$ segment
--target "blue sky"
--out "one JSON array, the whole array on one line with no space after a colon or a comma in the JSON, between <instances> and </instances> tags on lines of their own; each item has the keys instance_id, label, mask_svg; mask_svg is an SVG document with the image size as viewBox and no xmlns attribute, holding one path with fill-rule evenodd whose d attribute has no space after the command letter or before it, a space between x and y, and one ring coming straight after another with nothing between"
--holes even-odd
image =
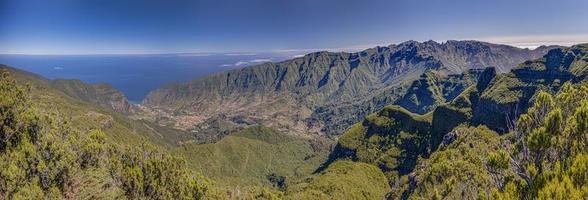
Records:
<instances>
[{"instance_id":1,"label":"blue sky","mask_svg":"<svg viewBox=\"0 0 588 200\"><path fill-rule=\"evenodd\" d=\"M353 50L411 40L422 40L475 39L526 47L531 47L543 44L558 44L567 45L588 41L588 0L493 0L387 0L297 0L216 0L204 1L168 0L0 0L0 53L39 54L110 54L204 52L255 52L326 49L331 50Z\"/></svg>"}]
</instances>

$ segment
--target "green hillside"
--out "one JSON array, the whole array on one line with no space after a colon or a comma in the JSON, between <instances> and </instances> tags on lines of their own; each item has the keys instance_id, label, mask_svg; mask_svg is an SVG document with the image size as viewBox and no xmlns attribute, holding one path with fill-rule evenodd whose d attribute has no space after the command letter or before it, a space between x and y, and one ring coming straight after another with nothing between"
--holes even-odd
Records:
<instances>
[{"instance_id":1,"label":"green hillside","mask_svg":"<svg viewBox=\"0 0 588 200\"><path fill-rule=\"evenodd\" d=\"M585 199L588 194L586 159L588 151L586 147L586 138L588 119L588 83L582 82L575 85L566 82L555 96L541 91L529 110L519 118L513 132L501 136L485 127L471 128L462 127L455 129L441 147L427 159L420 162L414 174L408 177L404 186L397 194L403 198L430 199L542 199Z\"/></svg>"},{"instance_id":2,"label":"green hillside","mask_svg":"<svg viewBox=\"0 0 588 200\"><path fill-rule=\"evenodd\" d=\"M258 126L254 126L243 130L238 133L227 136L214 144L187 144L173 150L190 161L189 165L221 184L228 186L249 186L254 185L283 187L291 182L312 174L326 158L329 149L321 146L329 145L327 140L324 144L314 141L310 141L283 134L269 128ZM271 176L280 177L282 184L272 180Z\"/></svg>"},{"instance_id":3,"label":"green hillside","mask_svg":"<svg viewBox=\"0 0 588 200\"><path fill-rule=\"evenodd\" d=\"M474 124L483 124L494 130L502 133L510 131L518 116L526 111L535 95L539 91L557 92L564 82L570 81L575 83L584 79L588 73L587 69L588 65L586 61L588 58L588 46L584 44L571 47L552 50L542 58L536 60L524 62L507 74L499 75L489 84L488 88L481 93L479 102L475 107L473 111L474 115L472 120Z\"/></svg>"},{"instance_id":4,"label":"green hillside","mask_svg":"<svg viewBox=\"0 0 588 200\"><path fill-rule=\"evenodd\" d=\"M367 199L382 199L390 190L385 177L383 173L377 168L368 164L348 161L337 161L329 166L326 170L314 176L292 186L288 188L287 199Z\"/></svg>"},{"instance_id":5,"label":"green hillside","mask_svg":"<svg viewBox=\"0 0 588 200\"><path fill-rule=\"evenodd\" d=\"M395 184L401 176L410 172L415 165L419 157L428 155L432 148L433 140L430 133L431 129L431 115L421 115L413 114L398 106L388 106L381 111L367 117L364 121L353 126L340 138L338 144L330 157L330 161L341 159L350 158L355 161L369 163L377 166L384 171L391 184Z\"/></svg>"},{"instance_id":6,"label":"green hillside","mask_svg":"<svg viewBox=\"0 0 588 200\"><path fill-rule=\"evenodd\" d=\"M550 199L561 195L573 198L585 195L583 183L565 175L572 165L577 163L574 152L581 153L583 140L566 132L574 132L578 124L587 123L580 110L585 100L584 91L586 87L584 69L588 66L586 45L577 45L570 48L552 50L541 59L526 62L508 74L498 75L491 68L484 71L475 85L468 88L453 100L436 108L433 112L422 115L414 114L399 107L389 106L353 126L341 137L327 164L347 159L359 162L365 162L376 166L385 173L392 190L389 194L392 199L437 199L441 198L456 199L534 198L539 197ZM513 115L497 115L483 111L493 110L500 113L513 112ZM545 164L552 169L541 176ZM481 124L489 127L468 128L468 126ZM558 95L553 98L550 94L558 91ZM562 194L567 189L572 194ZM506 124L507 119L515 122ZM567 120L563 117L575 116ZM521 116L528 109L529 113ZM572 127L566 128L567 123ZM552 181L549 185L546 180ZM514 105L521 107L508 107Z\"/></svg>"},{"instance_id":7,"label":"green hillside","mask_svg":"<svg viewBox=\"0 0 588 200\"><path fill-rule=\"evenodd\" d=\"M406 87L384 87L379 91L394 91L387 94L369 94L354 103L338 104L340 118L323 115L332 129L347 131L334 141L317 134L294 134L261 125L268 122L251 116L221 115L204 120L208 125L184 130L162 125L155 118L137 117L155 109L144 107L125 106L126 97L108 85L91 85L75 80L50 80L37 75L5 66L0 67L0 199L587 199L588 193L588 45L578 45L567 48L553 49L541 58L524 62L508 73L497 74L498 68L485 68L458 74L444 74L441 70L429 71ZM305 131L302 125L289 121L289 114L310 116L316 112L298 106L296 98L272 99L271 109L279 109L289 113L266 116ZM397 96L399 105L389 105L372 114L370 110L391 102ZM343 129L338 122L349 123L360 118L359 122ZM317 53L316 60L336 55ZM321 123L311 118L302 121L307 124ZM356 106L366 101L369 108ZM328 108L319 106L324 113L330 112ZM335 106L335 101L321 106ZM247 70L262 70L258 67Z\"/></svg>"},{"instance_id":8,"label":"green hillside","mask_svg":"<svg viewBox=\"0 0 588 200\"><path fill-rule=\"evenodd\" d=\"M29 94L31 101L29 102L43 112L52 113L57 113L60 118L64 118L71 122L73 126L81 130L85 130L100 129L107 133L107 139L112 142L124 146L138 144L145 140L163 146L171 146L175 145L175 141L169 139L174 135L177 137L184 137L188 136L178 131L168 131L162 132L160 128L153 128L157 125L149 122L131 120L126 116L112 109L93 102L88 102L81 98L73 97L52 86L52 81L37 75L2 65L0 71L9 73L12 78L16 80L19 85L30 85L30 90ZM82 85L84 88L90 86ZM83 83L75 81L79 84Z\"/></svg>"},{"instance_id":9,"label":"green hillside","mask_svg":"<svg viewBox=\"0 0 588 200\"><path fill-rule=\"evenodd\" d=\"M178 199L223 198L221 194L205 178L187 169L184 161L154 148L147 144L143 144L136 147L124 148L108 141L105 133L99 130L81 130L68 120L61 118L58 112L48 112L31 103L31 89L20 85L4 71L0 75L0 136L0 197L8 199L142 199Z\"/></svg>"},{"instance_id":10,"label":"green hillside","mask_svg":"<svg viewBox=\"0 0 588 200\"><path fill-rule=\"evenodd\" d=\"M41 112L54 113L58 119L68 120L69 126L81 131L102 130L105 134L105 139L107 143L123 148L147 144L160 151L169 153L184 158L186 166L217 182L229 193L239 191L243 196L258 192L255 186L266 186L270 188L278 188L275 181L271 182L269 176L284 177L287 182L312 174L326 158L331 140L308 140L282 134L267 128L259 127L248 128L231 136L226 137L216 144L190 144L193 139L191 134L179 130L166 127L144 120L134 120L120 113L93 102L87 102L82 98L72 97L50 85L52 81L34 74L3 66L2 71L7 72L16 80L17 85L30 85L29 99L31 104ZM75 88L86 88L90 87L78 81L70 81L79 84L67 86ZM245 162L246 157L252 158Z\"/></svg>"},{"instance_id":11,"label":"green hillside","mask_svg":"<svg viewBox=\"0 0 588 200\"><path fill-rule=\"evenodd\" d=\"M460 74L450 74L448 75L439 71L429 71L421 75L419 79L412 82L410 86L402 97L395 101L394 104L402 107L414 113L424 114L433 110L438 106L444 103L451 101L470 86L475 84L478 78L483 71L480 69L472 69Z\"/></svg>"},{"instance_id":12,"label":"green hillside","mask_svg":"<svg viewBox=\"0 0 588 200\"><path fill-rule=\"evenodd\" d=\"M499 181L507 177L515 178L516 174L513 168L508 166L508 160L492 160L495 159L503 159L503 156L507 156L508 149L501 145L508 141L505 137L501 137L496 133L483 126L479 127L460 127L451 132L452 140L446 140L444 144L427 159L420 161L414 171L415 173L406 177L400 187L391 196L413 199L489 199L496 188L500 185Z\"/></svg>"},{"instance_id":13,"label":"green hillside","mask_svg":"<svg viewBox=\"0 0 588 200\"><path fill-rule=\"evenodd\" d=\"M56 79L51 81L52 87L63 92L69 96L86 102L91 102L97 105L114 110L115 111L126 114L136 112L136 108L133 107L128 101L125 95L111 86L107 84L86 84L79 80Z\"/></svg>"}]
</instances>

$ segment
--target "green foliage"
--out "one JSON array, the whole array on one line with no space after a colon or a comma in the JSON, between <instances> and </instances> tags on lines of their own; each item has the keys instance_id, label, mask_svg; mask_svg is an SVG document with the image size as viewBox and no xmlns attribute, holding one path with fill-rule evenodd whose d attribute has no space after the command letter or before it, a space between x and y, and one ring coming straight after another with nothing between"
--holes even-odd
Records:
<instances>
[{"instance_id":1,"label":"green foliage","mask_svg":"<svg viewBox=\"0 0 588 200\"><path fill-rule=\"evenodd\" d=\"M368 164L348 161L337 161L329 166L326 170L317 175L292 186L288 188L287 195L287 199L382 199L390 189L387 183L387 179L384 175L378 168Z\"/></svg>"},{"instance_id":2,"label":"green foliage","mask_svg":"<svg viewBox=\"0 0 588 200\"><path fill-rule=\"evenodd\" d=\"M216 143L208 144L186 144L180 147L173 149L173 152L186 158L190 158L192 161L188 162L188 166L202 172L222 186L230 187L243 186L264 186L271 187L276 184L267 178L270 175L282 176L286 179L284 185L288 182L297 180L313 173L326 158L328 153L326 149L321 149L319 144L314 144L307 140L287 135L269 128L261 126L252 126L234 134L225 137Z\"/></svg>"},{"instance_id":3,"label":"green foliage","mask_svg":"<svg viewBox=\"0 0 588 200\"><path fill-rule=\"evenodd\" d=\"M66 120L62 120L55 114L43 114L29 103L28 89L20 86L6 73L2 73L0 79L0 197L8 199L57 199L78 197L89 198L81 194L92 194L94 198L103 197L120 198L123 193L129 198L134 199L148 198L153 199L200 199L206 196L215 197L216 193L207 180L186 169L185 161L162 152L148 145L124 150L117 145L112 145L106 141L106 134L99 130L81 131L75 128Z\"/></svg>"},{"instance_id":4,"label":"green foliage","mask_svg":"<svg viewBox=\"0 0 588 200\"><path fill-rule=\"evenodd\" d=\"M520 65L509 73L497 76L490 84L486 90L482 91L479 103L474 111L474 120L475 124L483 124L501 133L506 133L512 130L516 118L530 107L534 106L531 102L541 102L539 91L551 92L555 92L563 88L562 83L570 81L575 82L584 79L587 73L588 65L585 61L588 56L588 49L580 45L569 48L564 48L551 50L547 55L540 59L525 62ZM538 114L548 114L539 112ZM564 110L563 113L569 113Z\"/></svg>"},{"instance_id":5,"label":"green foliage","mask_svg":"<svg viewBox=\"0 0 588 200\"><path fill-rule=\"evenodd\" d=\"M507 169L509 167L510 157L507 152L503 150L499 150L498 152L490 152L488 158L488 164L492 169L497 170Z\"/></svg>"},{"instance_id":6,"label":"green foliage","mask_svg":"<svg viewBox=\"0 0 588 200\"><path fill-rule=\"evenodd\" d=\"M53 87L52 81L44 78L37 75L2 65L0 65L0 71L10 73L10 77L14 80L16 85L28 85L27 91L28 107L34 107L38 112L47 113L52 113L62 121L67 121L68 125L81 131L85 132L95 129L99 129L106 133L106 142L120 146L129 145L140 145L142 141L146 139L150 142L160 146L175 146L177 141L185 139L188 134L180 131L160 127L155 124L144 121L133 120L126 116L100 105L95 104L91 101L82 101L86 98L79 98L75 95L71 96L57 88ZM168 137L160 137L165 134Z\"/></svg>"},{"instance_id":7,"label":"green foliage","mask_svg":"<svg viewBox=\"0 0 588 200\"><path fill-rule=\"evenodd\" d=\"M379 112L366 117L364 121L353 126L339 139L339 144L333 154L339 159L347 157L377 166L384 171L391 182L398 182L399 175L403 175L411 171L417 161L418 157L428 154L431 148L432 141L430 139L431 119L430 115L422 115L414 114L398 106L388 106Z\"/></svg>"},{"instance_id":8,"label":"green foliage","mask_svg":"<svg viewBox=\"0 0 588 200\"><path fill-rule=\"evenodd\" d=\"M582 192L577 190L572 182L568 176L564 176L560 181L560 178L556 178L552 179L540 190L538 194L537 199L542 200L561 200L578 199L582 199L583 195Z\"/></svg>"},{"instance_id":9,"label":"green foliage","mask_svg":"<svg viewBox=\"0 0 588 200\"><path fill-rule=\"evenodd\" d=\"M483 199L491 194L493 189L495 189L498 182L505 179L511 179L516 176L510 167L508 154L506 150L499 150L504 139L494 132L485 127L481 126L476 128L470 127L459 127L451 132L457 134L457 138L452 142L441 147L428 158L420 161L417 166L418 166L408 178L407 182L403 184L392 193L393 198L424 199Z\"/></svg>"},{"instance_id":10,"label":"green foliage","mask_svg":"<svg viewBox=\"0 0 588 200\"><path fill-rule=\"evenodd\" d=\"M448 104L439 106L432 115L421 116L390 107L369 116L361 123L354 125L339 139L339 143L332 156L333 160L347 158L376 165L384 171L392 187L391 197L405 199L522 199L549 198L585 198L583 155L587 153L588 88L585 83L574 85L561 82L582 80L584 75L573 71L585 71L586 48L576 46L569 49L557 50L538 60L526 62L511 73L496 76L488 75L481 85L467 89ZM412 93L405 96L410 105L427 104L434 101L422 101L438 92L436 88L426 88L433 80L424 78L413 85ZM482 124L505 135L501 136L485 128L453 128L463 123L474 125ZM417 124L421 118L430 123L419 125L426 129L414 129L413 124ZM405 159L406 151L420 156ZM416 93L428 94L423 98L414 98ZM417 147L427 141L427 147L421 149ZM521 115L518 121L513 121L528 108L527 114ZM550 95L561 88L561 92L555 96ZM583 70L569 70L573 67Z\"/></svg>"},{"instance_id":11,"label":"green foliage","mask_svg":"<svg viewBox=\"0 0 588 200\"><path fill-rule=\"evenodd\" d=\"M125 191L127 196L131 198L140 198L145 197L157 199L199 199L204 197L209 183L201 176L197 176L193 173L185 168L185 161L179 158L171 156L165 153L162 153L153 147L145 145L137 148L130 148L120 154L120 156L111 157L110 162L113 164L109 167L112 175L119 178L121 182L121 186Z\"/></svg>"},{"instance_id":12,"label":"green foliage","mask_svg":"<svg viewBox=\"0 0 588 200\"><path fill-rule=\"evenodd\" d=\"M434 110L438 106L446 102L450 102L469 87L475 84L476 80L481 74L482 71L478 70L469 70L471 71L466 71L460 74L447 75L439 71L428 71L421 75L419 79L412 82L412 83L402 98L397 99L394 104L401 106L414 113L423 114Z\"/></svg>"},{"instance_id":13,"label":"green foliage","mask_svg":"<svg viewBox=\"0 0 588 200\"><path fill-rule=\"evenodd\" d=\"M515 185L516 189L504 190L496 193L497 196L506 195L514 195L522 198L539 199L584 199L588 197L588 186L587 182L588 166L588 150L586 146L587 139L585 126L588 122L587 114L588 110L588 88L585 82L575 85L566 82L555 96L545 92L538 93L533 106L529 108L528 112L520 117L517 123L514 140L521 139L525 142L512 154L517 170L525 173L519 175L526 181L515 184L511 180L505 180L504 185Z\"/></svg>"}]
</instances>

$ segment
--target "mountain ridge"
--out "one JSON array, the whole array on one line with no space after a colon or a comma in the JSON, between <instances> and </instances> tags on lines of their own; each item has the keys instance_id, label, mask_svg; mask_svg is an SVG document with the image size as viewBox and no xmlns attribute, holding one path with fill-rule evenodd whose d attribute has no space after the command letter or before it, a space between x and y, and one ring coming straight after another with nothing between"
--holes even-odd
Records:
<instances>
[{"instance_id":1,"label":"mountain ridge","mask_svg":"<svg viewBox=\"0 0 588 200\"><path fill-rule=\"evenodd\" d=\"M491 188L509 180L493 179L497 176L512 176L509 178L529 178L525 171L521 172L512 169L527 167L516 163L525 161L508 161L509 151L522 153L514 156L529 156L528 152L522 151L528 141L530 146L535 144L535 140L552 145L560 144L554 140L540 138L536 135L547 129L525 129L525 123L534 126L556 127L553 123L565 123L564 119L553 118L560 121L542 121L544 116L546 120L550 117L545 111L537 108L549 109L555 105L552 101L568 102L557 106L572 107L581 105L577 101L587 94L578 91L586 91L586 77L588 77L588 43L565 48L552 49L541 58L523 62L509 73L497 74L494 68L487 68L479 76L476 84L470 86L450 102L444 103L424 115L412 113L397 105L389 106L367 117L350 128L339 140L329 159L321 169L328 169L330 164L343 160L352 160L358 162L369 163L380 168L384 173L393 189L389 196L393 199L410 199L409 196L445 196L451 198L460 198L482 195L474 193L463 193L459 189L455 192L450 189L471 187L466 180L473 179L479 183L484 195L495 193ZM545 137L569 137L562 133L570 130L561 128ZM439 195L431 192L437 189L441 184L444 192ZM585 117L575 123L586 123ZM556 99L550 95L561 93ZM502 171L494 171L499 164ZM565 110L570 117L573 111ZM562 110L553 109L561 115ZM461 172L467 173L467 177L462 176ZM452 187L459 183L461 187ZM456 184L453 179L460 179ZM524 194L526 190L518 191Z\"/></svg>"},{"instance_id":2,"label":"mountain ridge","mask_svg":"<svg viewBox=\"0 0 588 200\"><path fill-rule=\"evenodd\" d=\"M237 124L262 124L297 135L340 135L343 127L357 122L345 120L347 116L338 117L331 114L340 105L349 103L354 112L364 110L362 116L375 111L392 102L403 93L402 88L409 82L415 80L423 73L430 70L438 70L450 74L458 74L468 69L495 66L498 71L509 69L524 61L541 56L549 49L555 47L543 47L532 50L475 41L450 41L439 43L432 41L423 42L409 41L385 47L376 47L353 53L314 52L298 58L275 63L267 63L213 74L187 82L167 85L150 92L144 100L143 105L164 114L165 121L171 121L174 127L190 131L196 125L208 119L220 115L228 116L228 121ZM381 95L382 103L373 103L368 107L355 102L366 101L365 97L375 97ZM330 119L344 123L338 127L329 127ZM189 116L200 116L196 119L189 120ZM177 121L185 122L179 127Z\"/></svg>"}]
</instances>

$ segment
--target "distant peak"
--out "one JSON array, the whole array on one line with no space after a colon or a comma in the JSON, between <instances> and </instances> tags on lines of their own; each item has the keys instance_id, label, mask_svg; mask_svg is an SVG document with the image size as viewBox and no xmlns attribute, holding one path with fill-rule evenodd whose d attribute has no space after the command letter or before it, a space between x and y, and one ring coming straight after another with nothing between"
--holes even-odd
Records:
<instances>
[{"instance_id":1,"label":"distant peak","mask_svg":"<svg viewBox=\"0 0 588 200\"><path fill-rule=\"evenodd\" d=\"M398 45L400 46L412 45L421 44L417 41L413 40L410 40L403 42Z\"/></svg>"},{"instance_id":2,"label":"distant peak","mask_svg":"<svg viewBox=\"0 0 588 200\"><path fill-rule=\"evenodd\" d=\"M433 40L429 40L423 43L428 44L436 45L439 44L439 43Z\"/></svg>"}]
</instances>

